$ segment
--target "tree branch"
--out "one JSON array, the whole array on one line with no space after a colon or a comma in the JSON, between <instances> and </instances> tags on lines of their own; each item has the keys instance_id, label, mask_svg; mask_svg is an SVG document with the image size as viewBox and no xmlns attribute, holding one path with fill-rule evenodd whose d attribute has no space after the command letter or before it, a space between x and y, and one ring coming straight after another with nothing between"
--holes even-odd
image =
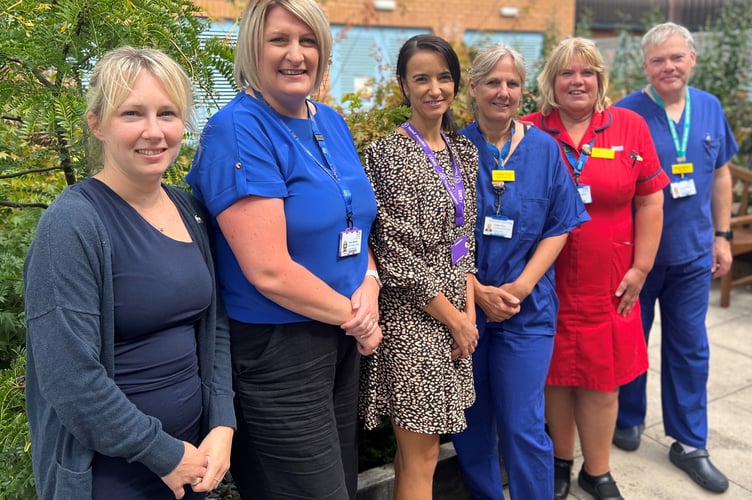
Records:
<instances>
[{"instance_id":1,"label":"tree branch","mask_svg":"<svg viewBox=\"0 0 752 500\"><path fill-rule=\"evenodd\" d=\"M9 174L4 174L0 175L0 179L4 179L22 177L22 176L30 174L47 172L57 170L64 170L63 166L53 166L55 167L50 167L34 169L30 169Z\"/></svg>"},{"instance_id":2,"label":"tree branch","mask_svg":"<svg viewBox=\"0 0 752 500\"><path fill-rule=\"evenodd\" d=\"M32 203L11 202L4 200L0 200L0 206L12 208L42 208L46 209L49 205L45 203L38 202Z\"/></svg>"}]
</instances>

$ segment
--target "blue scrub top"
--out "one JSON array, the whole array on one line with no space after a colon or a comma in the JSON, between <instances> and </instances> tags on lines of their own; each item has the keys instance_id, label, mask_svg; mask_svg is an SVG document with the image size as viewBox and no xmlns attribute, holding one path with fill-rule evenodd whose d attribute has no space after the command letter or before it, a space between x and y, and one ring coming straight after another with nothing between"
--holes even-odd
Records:
<instances>
[{"instance_id":1,"label":"blue scrub top","mask_svg":"<svg viewBox=\"0 0 752 500\"><path fill-rule=\"evenodd\" d=\"M721 104L716 97L706 92L690 87L691 112L690 125L690 136L688 140L686 161L694 164L694 172L684 177L693 179L698 194L678 199L672 198L669 185L664 190L664 222L659 249L655 261L655 265L678 265L692 261L711 251L714 234L714 229L711 210L711 198L715 170L725 165L738 150L734 136L725 118ZM661 165L672 183L681 180L681 175L673 174L671 166L676 163L676 151L664 110L642 89L623 98L616 105L636 112L644 118L649 128ZM686 109L676 126L680 142L686 116Z\"/></svg>"},{"instance_id":2,"label":"blue scrub top","mask_svg":"<svg viewBox=\"0 0 752 500\"><path fill-rule=\"evenodd\" d=\"M574 182L562 160L558 145L549 135L530 125L521 141L509 157L504 169L515 170L515 181L505 183L505 191L502 197L502 215L515 221L511 238L483 235L485 218L496 214L496 194L491 184L492 170L496 168L496 161L489 150L476 122L459 131L471 140L478 150L480 167L477 184L478 214L475 231L477 275L482 284L498 286L515 280L521 273L542 239L567 233L582 223L590 219L575 187ZM552 266L539 281L530 294L522 303L518 314L501 323L489 323L487 327L495 327L521 334L554 335L559 302L555 292L554 270ZM479 326L486 322L482 311L478 308Z\"/></svg>"},{"instance_id":3,"label":"blue scrub top","mask_svg":"<svg viewBox=\"0 0 752 500\"><path fill-rule=\"evenodd\" d=\"M345 204L340 186L320 165L327 165L313 136L310 120L285 117L278 114L261 101L243 92L210 118L204 130L190 171L186 178L197 198L206 205L212 217L218 282L229 316L236 320L249 323L278 324L305 321L309 319L282 307L260 294L245 277L223 234L219 231L216 221L217 215L241 198L251 195L284 199L288 250L293 260L302 265L342 295L350 297L361 283L368 265L367 243L371 226L376 214L376 202L373 190L364 172L350 132L341 116L328 106L316 102L315 119L333 159L337 172L352 192L353 225L362 230L362 251L356 256L338 257L340 232L347 228ZM295 140L289 129L293 130L301 140Z\"/></svg>"}]
</instances>

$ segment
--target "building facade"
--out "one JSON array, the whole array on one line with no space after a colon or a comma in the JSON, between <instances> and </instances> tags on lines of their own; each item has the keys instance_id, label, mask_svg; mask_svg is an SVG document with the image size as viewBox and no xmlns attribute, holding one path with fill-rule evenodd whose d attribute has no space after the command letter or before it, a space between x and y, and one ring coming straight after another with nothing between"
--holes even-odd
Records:
<instances>
[{"instance_id":1,"label":"building facade","mask_svg":"<svg viewBox=\"0 0 752 500\"><path fill-rule=\"evenodd\" d=\"M477 46L492 42L503 42L512 45L524 55L529 66L539 58L545 32L551 32L560 39L573 34L575 23L575 0L325 0L322 5L330 21L334 40L331 67L326 87L333 101L337 103L344 94L367 90L368 81L388 81L393 78L398 50L404 41L415 34L434 33L454 43L464 42L467 46ZM194 0L212 23L211 35L235 38L237 31L237 22L247 1L227 0ZM229 88L219 90L223 93L235 92Z\"/></svg>"}]
</instances>

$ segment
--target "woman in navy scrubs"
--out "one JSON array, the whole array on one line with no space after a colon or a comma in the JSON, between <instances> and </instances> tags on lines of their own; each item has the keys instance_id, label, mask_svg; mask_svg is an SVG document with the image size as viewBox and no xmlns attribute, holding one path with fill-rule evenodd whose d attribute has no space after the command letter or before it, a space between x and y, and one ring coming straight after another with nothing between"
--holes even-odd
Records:
<instances>
[{"instance_id":1,"label":"woman in navy scrubs","mask_svg":"<svg viewBox=\"0 0 752 500\"><path fill-rule=\"evenodd\" d=\"M472 358L477 402L466 411L468 429L452 436L466 484L473 499L503 499L499 460L500 447L509 477L511 498L553 498L553 463L552 444L544 429L544 387L552 351L558 305L552 265L567 239L568 232L589 218L563 163L556 143L548 134L515 119L520 102L526 73L524 60L516 50L497 43L480 50L470 70L470 94L476 114L476 121L460 131L479 148L480 168L477 184L478 214L475 232L478 271L474 286L480 342Z\"/></svg>"}]
</instances>

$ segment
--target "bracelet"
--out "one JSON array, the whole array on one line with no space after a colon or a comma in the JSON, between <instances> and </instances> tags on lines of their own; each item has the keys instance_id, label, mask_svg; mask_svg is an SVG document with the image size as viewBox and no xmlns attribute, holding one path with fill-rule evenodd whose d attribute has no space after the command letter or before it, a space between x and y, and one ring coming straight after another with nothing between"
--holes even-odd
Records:
<instances>
[{"instance_id":1,"label":"bracelet","mask_svg":"<svg viewBox=\"0 0 752 500\"><path fill-rule=\"evenodd\" d=\"M369 276L373 277L376 281L379 287L379 289L381 289L383 285L377 270L375 269L368 269L365 274L365 276Z\"/></svg>"}]
</instances>

